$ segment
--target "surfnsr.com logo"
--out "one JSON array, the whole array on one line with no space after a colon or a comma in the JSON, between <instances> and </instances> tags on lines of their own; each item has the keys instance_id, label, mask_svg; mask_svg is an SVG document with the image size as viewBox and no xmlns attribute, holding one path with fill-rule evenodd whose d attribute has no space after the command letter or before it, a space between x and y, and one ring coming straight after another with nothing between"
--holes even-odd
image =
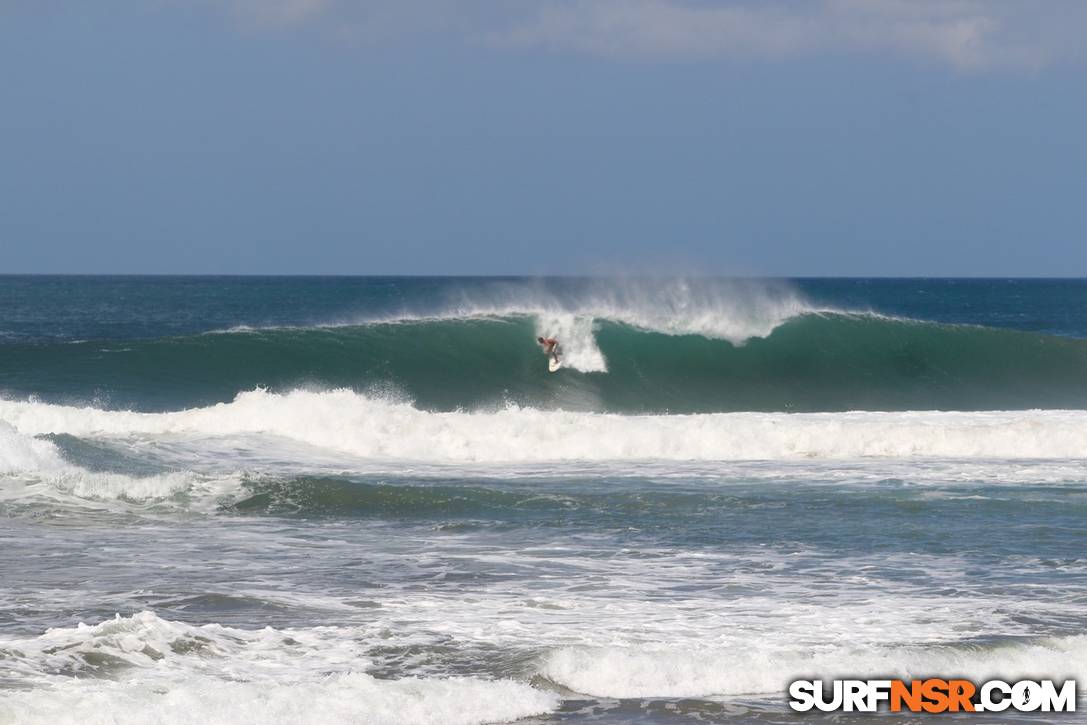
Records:
<instances>
[{"instance_id":1,"label":"surfnsr.com logo","mask_svg":"<svg viewBox=\"0 0 1087 725\"><path fill-rule=\"evenodd\" d=\"M924 680L856 679L832 680L826 688L822 680L796 680L789 685L789 705L794 711L807 712L815 709L820 711L875 712L884 707L892 712L931 713L966 712L1001 712L1009 709L1021 712L1074 712L1076 708L1076 680L1066 680L1059 684L1052 680L1023 680L1012 683L994 679L977 685L969 680L929 678Z\"/></svg>"}]
</instances>

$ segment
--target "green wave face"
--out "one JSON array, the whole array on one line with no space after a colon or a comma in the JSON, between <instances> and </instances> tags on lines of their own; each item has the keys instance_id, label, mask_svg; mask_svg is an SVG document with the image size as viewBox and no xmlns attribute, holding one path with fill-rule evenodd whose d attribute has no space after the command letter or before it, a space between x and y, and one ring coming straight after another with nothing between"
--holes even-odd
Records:
<instances>
[{"instance_id":1,"label":"green wave face","mask_svg":"<svg viewBox=\"0 0 1087 725\"><path fill-rule=\"evenodd\" d=\"M629 490L626 485L609 489L594 481L600 491L550 490L544 481L538 486L511 489L465 480L450 486L421 480L397 479L392 481L323 477L298 477L286 479L249 481L245 485L244 494L236 501L223 504L222 510L237 514L262 514L310 516L353 516L392 519L423 519L460 520L465 523L520 523L569 524L572 519L582 519L592 527L628 525L632 519L642 519L645 525L666 526L695 517L706 518L758 506L735 492L723 493L719 491Z\"/></svg>"},{"instance_id":2,"label":"green wave face","mask_svg":"<svg viewBox=\"0 0 1087 725\"><path fill-rule=\"evenodd\" d=\"M178 409L231 400L238 392L261 386L273 389L348 387L364 392L402 396L426 410L469 410L513 403L526 406L625 413L745 411L808 411L939 409L965 410L1087 407L1087 341L999 329L916 322L861 315L805 314L786 321L765 338L754 338L741 345L697 335L662 334L607 320L594 320L590 340L606 361L606 372L584 372L569 364L554 375L547 372L547 359L536 343L537 323L531 316L408 321L347 327L257 330L140 341L9 346L0 364L1 391L8 396L36 395L51 402L90 402L146 410Z\"/></svg>"}]
</instances>

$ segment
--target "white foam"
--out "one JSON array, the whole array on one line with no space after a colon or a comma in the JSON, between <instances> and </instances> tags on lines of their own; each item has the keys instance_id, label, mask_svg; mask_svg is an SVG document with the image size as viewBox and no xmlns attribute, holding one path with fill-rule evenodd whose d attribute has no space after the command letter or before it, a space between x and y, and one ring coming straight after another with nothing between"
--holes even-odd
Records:
<instances>
[{"instance_id":1,"label":"white foam","mask_svg":"<svg viewBox=\"0 0 1087 725\"><path fill-rule=\"evenodd\" d=\"M439 318L526 315L535 317L537 335L559 339L564 353L564 365L585 372L607 372L606 361L595 340L593 327L599 319L619 322L645 330L671 335L699 335L740 344L753 337L764 337L789 318L817 310L785 283L763 280L685 278L616 278L586 283L583 287L541 282L495 284L482 289L465 291L435 316Z\"/></svg>"},{"instance_id":2,"label":"white foam","mask_svg":"<svg viewBox=\"0 0 1087 725\"><path fill-rule=\"evenodd\" d=\"M58 471L65 469L65 464L55 445L48 441L38 440L20 433L7 422L0 420L0 474L15 474L30 470L47 470Z\"/></svg>"},{"instance_id":3,"label":"white foam","mask_svg":"<svg viewBox=\"0 0 1087 725\"><path fill-rule=\"evenodd\" d=\"M510 408L493 412L424 412L405 403L385 401L346 390L277 394L256 390L239 394L233 402L169 413L140 413L0 400L0 418L25 436L59 432L80 436L205 436L272 435L368 459L454 463L481 463L571 461L697 461L884 458L1084 459L1087 455L1087 411L905 412L866 412L809 414L753 413L632 416Z\"/></svg>"},{"instance_id":4,"label":"white foam","mask_svg":"<svg viewBox=\"0 0 1087 725\"><path fill-rule=\"evenodd\" d=\"M166 499L183 492L198 492L202 494L222 493L235 487L239 480L237 476L207 477L184 471L171 472L141 477L111 472L90 471L66 462L55 444L19 432L7 422L0 420L0 474L8 478L7 484L0 488L0 497L34 495L53 497L60 493L84 499L142 501ZM9 490L12 484L19 489L15 492Z\"/></svg>"},{"instance_id":5,"label":"white foam","mask_svg":"<svg viewBox=\"0 0 1087 725\"><path fill-rule=\"evenodd\" d=\"M164 620L148 612L87 626L53 629L38 637L0 638L0 668L34 691L21 693L0 690L0 722L8 711L33 713L35 723L55 716L86 717L160 717L171 723L180 710L219 722L227 718L260 721L340 719L349 722L452 722L512 718L554 706L555 699L517 682L446 678L451 662L536 660L519 678L539 673L568 690L601 697L706 697L746 694L780 698L788 678L813 675L894 676L963 674L977 677L1087 677L1087 636L1039 639L1036 621L1073 621L1082 611L1074 582L1049 588L1046 597L1008 598L1004 592L966 591L947 597L946 586L961 586L966 559L952 555L875 554L829 559L819 549L780 551L757 545L705 550L654 548L615 549L613 539L535 540L517 548L495 548L493 541L420 532L404 546L388 547L389 530L366 527L366 534L354 542L383 582L377 607L367 610L366 622L351 626L245 630L211 624L197 626ZM462 587L418 586L423 574L431 578L442 565L479 571L501 566L538 575L481 579L466 597ZM363 672L371 659L415 678L375 681ZM923 588L894 574L904 568L924 570L932 585ZM356 591L321 595L305 607L358 599ZM238 587L231 594L278 601L284 594ZM998 646L973 644L995 632L1021 641ZM407 650L431 654L406 663L398 653ZM385 713L402 710L404 720L387 720ZM262 548L269 543L262 530L253 533Z\"/></svg>"},{"instance_id":6,"label":"white foam","mask_svg":"<svg viewBox=\"0 0 1087 725\"><path fill-rule=\"evenodd\" d=\"M538 337L554 338L560 341L560 350L564 366L584 372L608 372L605 358L595 342L594 333L594 319L590 316L579 316L571 314L562 314L548 313L537 316L536 333Z\"/></svg>"},{"instance_id":7,"label":"white foam","mask_svg":"<svg viewBox=\"0 0 1087 725\"><path fill-rule=\"evenodd\" d=\"M859 676L908 678L954 674L978 681L998 678L1010 681L1038 677L1075 678L1082 682L1087 675L1087 636L1044 639L1040 642L984 648L959 645L932 647L915 646L871 648L825 647L820 650L774 650L763 648L727 649L700 648L566 647L552 652L542 664L539 672L554 682L578 693L600 697L631 698L654 697L706 697L728 695L759 695L784 693L792 680L815 676L827 679Z\"/></svg>"},{"instance_id":8,"label":"white foam","mask_svg":"<svg viewBox=\"0 0 1087 725\"><path fill-rule=\"evenodd\" d=\"M128 501L143 502L167 499L182 493L194 493L209 494L234 489L240 480L234 477L215 480L209 480L189 472L173 472L143 477L134 477L121 474L87 471L72 466L68 471L48 478L47 483L58 490L83 499L103 500L120 499Z\"/></svg>"},{"instance_id":9,"label":"white foam","mask_svg":"<svg viewBox=\"0 0 1087 725\"><path fill-rule=\"evenodd\" d=\"M299 683L265 683L231 682L203 676L191 677L170 686L72 680L43 693L39 691L13 693L0 697L0 722L87 725L140 725L151 722L163 725L197 723L291 723L321 725L332 723L364 723L371 725L473 725L507 722L552 711L557 704L557 698L525 685L508 681L489 681L470 678L380 680L360 672Z\"/></svg>"},{"instance_id":10,"label":"white foam","mask_svg":"<svg viewBox=\"0 0 1087 725\"><path fill-rule=\"evenodd\" d=\"M441 723L470 725L511 720L547 712L555 708L558 698L519 682L470 678L410 678L382 681L362 672L370 664L356 639L336 628L239 630L214 624L196 626L164 620L148 611L90 626L54 629L39 637L0 641L0 656L8 672L36 689L0 691L0 720L33 723L111 723L360 722L394 725ZM108 672L95 671L104 664Z\"/></svg>"}]
</instances>

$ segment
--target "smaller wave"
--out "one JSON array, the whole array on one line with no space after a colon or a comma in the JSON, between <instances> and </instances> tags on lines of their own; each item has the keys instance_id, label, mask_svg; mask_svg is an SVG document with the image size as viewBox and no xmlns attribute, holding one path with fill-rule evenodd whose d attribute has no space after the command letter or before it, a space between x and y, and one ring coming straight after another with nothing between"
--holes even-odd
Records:
<instances>
[{"instance_id":1,"label":"smaller wave","mask_svg":"<svg viewBox=\"0 0 1087 725\"><path fill-rule=\"evenodd\" d=\"M30 471L60 471L65 469L66 465L55 445L47 441L37 439L21 434L10 424L0 420L0 475L10 475Z\"/></svg>"},{"instance_id":2,"label":"smaller wave","mask_svg":"<svg viewBox=\"0 0 1087 725\"><path fill-rule=\"evenodd\" d=\"M728 505L717 492L638 491L634 493L621 489L608 491L594 478L590 491L558 491L540 486L509 490L498 486L446 485L409 478L390 483L385 476L378 482L340 478L302 476L288 479L265 478L246 481L232 501L223 501L223 510L245 513L249 512L310 515L414 517L500 517L512 515L562 516L566 520L580 514L608 514L617 510L628 516L648 513L679 519L685 516L704 514L708 508Z\"/></svg>"},{"instance_id":3,"label":"smaller wave","mask_svg":"<svg viewBox=\"0 0 1087 725\"><path fill-rule=\"evenodd\" d=\"M361 671L370 665L355 637L345 636L337 628L242 630L215 624L197 626L165 620L148 611L91 625L53 629L36 638L0 639L0 665L20 681L25 689L0 691L0 720L27 723L179 723L294 722L303 723L364 722L382 725L477 724L506 721L549 712L559 704L556 696L515 681L472 678L414 678L379 680Z\"/></svg>"},{"instance_id":4,"label":"smaller wave","mask_svg":"<svg viewBox=\"0 0 1087 725\"><path fill-rule=\"evenodd\" d=\"M1075 636L993 646L969 645L915 646L864 649L835 648L828 651L737 651L726 649L643 649L631 647L564 647L551 652L538 670L543 677L574 692L597 697L632 698L671 697L704 697L746 695L780 695L792 680L816 676L828 679L854 677L892 677L904 679L952 674L978 681L993 679L1014 680L1043 677L1083 680L1087 675L1087 636Z\"/></svg>"},{"instance_id":5,"label":"smaller wave","mask_svg":"<svg viewBox=\"0 0 1087 725\"><path fill-rule=\"evenodd\" d=\"M63 433L79 436L164 436L215 437L258 434L275 436L369 460L488 464L569 461L715 461L861 458L1082 459L1087 455L1087 411L1056 411L781 413L723 413L675 415L626 415L538 410L513 406L493 412L427 412L405 404L343 390L275 394L260 389L239 394L233 402L169 413L141 413L0 400L0 418L24 436ZM17 457L49 456L38 444L18 443Z\"/></svg>"},{"instance_id":6,"label":"smaller wave","mask_svg":"<svg viewBox=\"0 0 1087 725\"><path fill-rule=\"evenodd\" d=\"M186 493L210 501L241 484L237 476L208 477L185 471L168 472L147 476L133 476L107 471L92 471L68 463L54 443L19 433L9 424L0 419L0 474L9 480L0 489L0 498L19 499L42 497L54 500L73 497L87 501L120 501L143 503L167 500Z\"/></svg>"}]
</instances>

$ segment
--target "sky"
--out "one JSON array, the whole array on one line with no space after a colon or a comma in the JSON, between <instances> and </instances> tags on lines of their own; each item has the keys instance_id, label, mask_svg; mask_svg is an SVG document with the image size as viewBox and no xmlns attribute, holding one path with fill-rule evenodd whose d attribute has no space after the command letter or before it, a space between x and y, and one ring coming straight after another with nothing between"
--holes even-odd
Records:
<instances>
[{"instance_id":1,"label":"sky","mask_svg":"<svg viewBox=\"0 0 1087 725\"><path fill-rule=\"evenodd\" d=\"M652 273L799 276L1087 276L1087 3L1070 0L458 0L0 0L0 273L309 274L564 274Z\"/></svg>"}]
</instances>

